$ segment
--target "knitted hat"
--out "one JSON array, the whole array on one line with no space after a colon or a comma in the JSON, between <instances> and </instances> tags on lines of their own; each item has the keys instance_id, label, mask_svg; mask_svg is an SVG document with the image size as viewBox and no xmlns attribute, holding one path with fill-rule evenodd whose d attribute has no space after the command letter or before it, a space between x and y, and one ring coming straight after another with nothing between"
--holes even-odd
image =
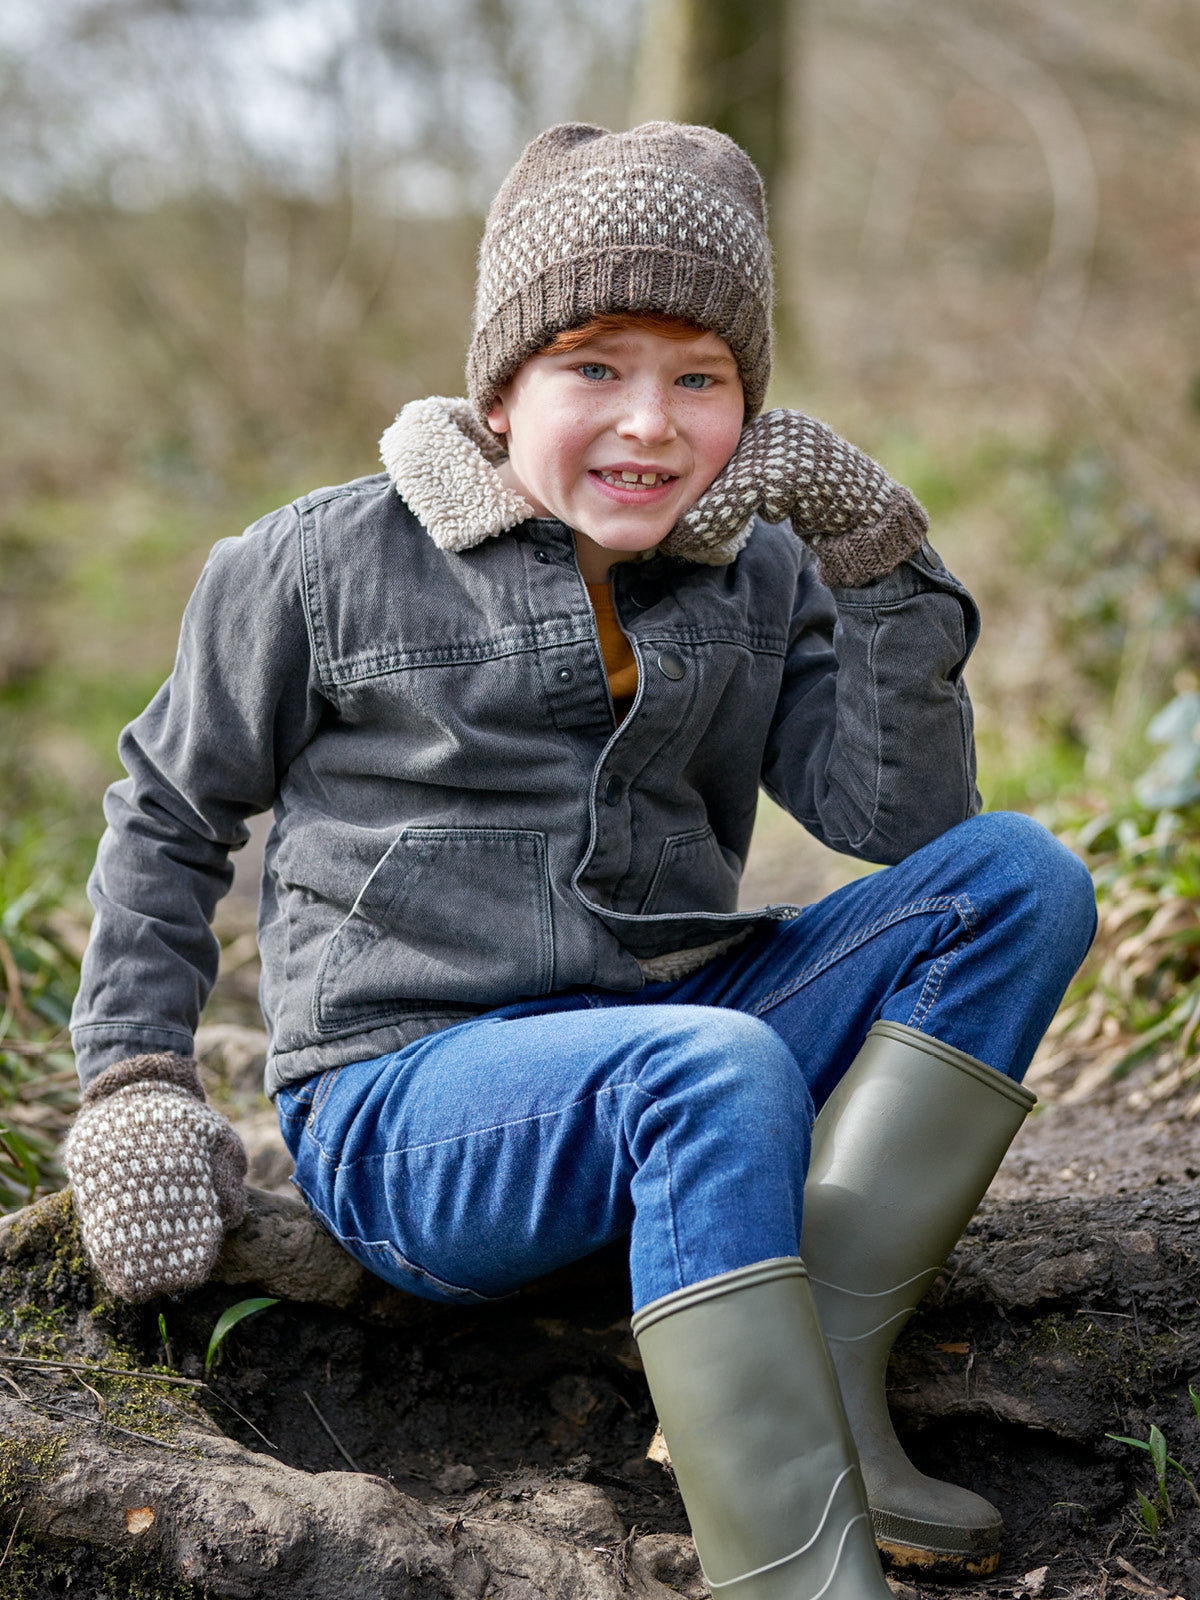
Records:
<instances>
[{"instance_id":1,"label":"knitted hat","mask_svg":"<svg viewBox=\"0 0 1200 1600\"><path fill-rule=\"evenodd\" d=\"M653 121L622 134L585 124L563 124L543 132L526 147L492 203L481 247L473 332L467 367L469 395L479 417L485 417L497 392L526 360L557 334L604 312L647 311L685 318L725 339L737 361L743 385L747 420L761 408L770 372L771 263L762 182L750 158L728 137L707 127Z\"/></svg>"}]
</instances>

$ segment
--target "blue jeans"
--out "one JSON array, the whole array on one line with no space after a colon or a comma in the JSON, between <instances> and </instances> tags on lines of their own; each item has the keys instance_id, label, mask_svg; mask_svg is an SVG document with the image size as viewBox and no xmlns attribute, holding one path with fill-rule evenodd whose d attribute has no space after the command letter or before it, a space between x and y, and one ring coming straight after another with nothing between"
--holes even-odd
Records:
<instances>
[{"instance_id":1,"label":"blue jeans","mask_svg":"<svg viewBox=\"0 0 1200 1600\"><path fill-rule=\"evenodd\" d=\"M626 994L592 990L512 1005L423 1038L391 1055L327 1071L277 1095L282 1132L296 1162L296 1182L312 1209L352 1255L384 1279L427 1299L468 1303L492 1299L628 1233L634 1308L681 1287L763 1259L798 1254L812 1121L876 1020L887 1018L927 1033L1020 1079L1095 931L1091 880L1081 862L1025 816L993 812L965 822L893 867L856 881L750 939L691 976Z\"/></svg>"}]
</instances>

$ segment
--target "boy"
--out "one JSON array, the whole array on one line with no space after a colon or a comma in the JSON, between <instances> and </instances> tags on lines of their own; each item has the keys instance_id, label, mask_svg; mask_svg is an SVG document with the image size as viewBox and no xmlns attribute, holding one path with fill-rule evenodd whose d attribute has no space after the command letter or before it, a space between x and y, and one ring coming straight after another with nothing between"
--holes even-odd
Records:
<instances>
[{"instance_id":1,"label":"boy","mask_svg":"<svg viewBox=\"0 0 1200 1600\"><path fill-rule=\"evenodd\" d=\"M892 1434L882 1388L889 1345L958 1236L1033 1098L1018 1082L1093 932L1091 884L1079 863L1025 817L977 816L970 709L960 675L978 628L973 603L924 542L925 514L877 465L798 412L759 414L769 371L770 264L759 175L738 147L711 130L653 123L625 135L569 124L532 141L495 199L484 238L466 400L409 405L382 441L389 475L317 492L216 548L188 609L174 676L121 740L129 778L113 788L91 893L97 913L73 1029L86 1099L66 1152L89 1252L111 1287L135 1300L200 1282L243 1203L238 1141L202 1098L190 1037L217 963L208 922L251 813L274 807L259 914L271 1092L306 1200L349 1251L391 1282L438 1301L489 1300L628 1231L636 1334L710 1585L748 1599L886 1597L872 1531L895 1560L981 1571L996 1566L1000 1517L985 1500L917 1474ZM812 906L735 910L759 784L834 848L891 866Z\"/></svg>"}]
</instances>

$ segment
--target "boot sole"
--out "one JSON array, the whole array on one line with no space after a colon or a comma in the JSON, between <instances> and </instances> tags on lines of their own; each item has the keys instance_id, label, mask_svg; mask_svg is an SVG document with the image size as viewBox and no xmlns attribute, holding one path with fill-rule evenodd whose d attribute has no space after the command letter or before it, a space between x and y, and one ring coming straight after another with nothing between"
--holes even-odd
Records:
<instances>
[{"instance_id":1,"label":"boot sole","mask_svg":"<svg viewBox=\"0 0 1200 1600\"><path fill-rule=\"evenodd\" d=\"M929 1577L943 1576L951 1580L990 1576L998 1570L1000 1559L999 1551L975 1555L965 1553L940 1551L897 1543L877 1536L876 1545L889 1568L899 1573L911 1573Z\"/></svg>"}]
</instances>

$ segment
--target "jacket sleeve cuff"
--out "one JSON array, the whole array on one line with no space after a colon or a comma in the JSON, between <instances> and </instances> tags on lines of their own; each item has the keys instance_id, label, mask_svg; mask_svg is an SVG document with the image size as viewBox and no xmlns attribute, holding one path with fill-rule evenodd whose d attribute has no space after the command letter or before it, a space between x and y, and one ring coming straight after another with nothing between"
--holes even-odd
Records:
<instances>
[{"instance_id":1,"label":"jacket sleeve cuff","mask_svg":"<svg viewBox=\"0 0 1200 1600\"><path fill-rule=\"evenodd\" d=\"M848 586L833 586L831 591L839 605L877 606L907 599L921 593L948 592L969 599L967 590L948 570L926 539L909 557L887 574L864 585Z\"/></svg>"},{"instance_id":2,"label":"jacket sleeve cuff","mask_svg":"<svg viewBox=\"0 0 1200 1600\"><path fill-rule=\"evenodd\" d=\"M71 1030L80 1084L86 1090L95 1079L108 1068L135 1057L171 1055L190 1059L193 1053L193 1035L182 1028L144 1026L131 1021L78 1024Z\"/></svg>"},{"instance_id":3,"label":"jacket sleeve cuff","mask_svg":"<svg viewBox=\"0 0 1200 1600\"><path fill-rule=\"evenodd\" d=\"M132 1057L108 1067L90 1081L83 1096L83 1105L88 1106L133 1084L155 1082L184 1089L202 1102L206 1099L199 1075L198 1063L193 1059L169 1053L157 1053Z\"/></svg>"}]
</instances>

